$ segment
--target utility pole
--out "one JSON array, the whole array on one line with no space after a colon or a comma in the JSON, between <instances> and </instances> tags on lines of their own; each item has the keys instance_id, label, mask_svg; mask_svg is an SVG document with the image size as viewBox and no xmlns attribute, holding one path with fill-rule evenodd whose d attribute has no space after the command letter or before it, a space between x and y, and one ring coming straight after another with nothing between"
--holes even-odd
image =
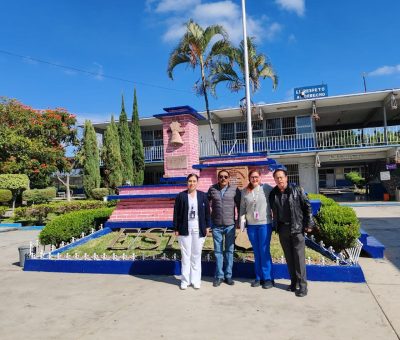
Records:
<instances>
[{"instance_id":1,"label":"utility pole","mask_svg":"<svg viewBox=\"0 0 400 340\"><path fill-rule=\"evenodd\" d=\"M252 153L253 151L252 125L251 108L250 88L249 83L249 73L248 58L247 35L246 19L245 0L242 0L242 13L243 35L244 48L245 80L246 98L247 128L247 152Z\"/></svg>"}]
</instances>

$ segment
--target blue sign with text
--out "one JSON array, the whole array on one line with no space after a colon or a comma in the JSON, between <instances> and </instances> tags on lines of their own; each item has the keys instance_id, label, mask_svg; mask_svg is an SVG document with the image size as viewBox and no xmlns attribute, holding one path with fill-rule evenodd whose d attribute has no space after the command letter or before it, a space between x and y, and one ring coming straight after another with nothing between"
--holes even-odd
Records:
<instances>
[{"instance_id":1,"label":"blue sign with text","mask_svg":"<svg viewBox=\"0 0 400 340\"><path fill-rule=\"evenodd\" d=\"M295 100L308 99L319 98L328 96L328 89L327 85L321 84L323 85L317 85L304 87L296 88L294 90L294 98Z\"/></svg>"}]
</instances>

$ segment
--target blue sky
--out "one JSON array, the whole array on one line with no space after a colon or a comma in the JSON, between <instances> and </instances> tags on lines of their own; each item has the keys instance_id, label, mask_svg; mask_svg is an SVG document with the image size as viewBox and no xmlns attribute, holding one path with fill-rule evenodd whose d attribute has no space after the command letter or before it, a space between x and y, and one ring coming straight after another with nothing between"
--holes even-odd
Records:
<instances>
[{"instance_id":1,"label":"blue sky","mask_svg":"<svg viewBox=\"0 0 400 340\"><path fill-rule=\"evenodd\" d=\"M174 81L167 77L166 70L169 54L176 45L182 33L182 24L191 18L203 25L222 24L229 32L233 42L238 43L242 39L241 12L241 1L181 0L37 0L2 1L0 15L0 96L15 98L35 108L63 107L78 115L79 120L90 119L95 122L109 120L112 113L119 115L121 96L124 92L127 111L131 115L133 88L137 89L140 115L144 117L162 112L164 106L190 105L200 111L204 110L204 99L193 94L192 87L199 73L180 65L174 73ZM279 88L273 92L270 80L263 81L260 91L253 97L253 101L267 103L293 99L293 88L324 83L328 85L329 95L363 92L362 75L365 71L368 91L400 87L400 46L397 39L400 29L400 1L396 0L247 0L248 34L256 37L259 51L268 55L279 77ZM228 92L222 84L218 89L218 97L211 99L211 109L235 107L244 94ZM66 68L57 67L53 64L66 66L90 72L89 74ZM33 59L22 58L15 55L31 57Z\"/></svg>"}]
</instances>

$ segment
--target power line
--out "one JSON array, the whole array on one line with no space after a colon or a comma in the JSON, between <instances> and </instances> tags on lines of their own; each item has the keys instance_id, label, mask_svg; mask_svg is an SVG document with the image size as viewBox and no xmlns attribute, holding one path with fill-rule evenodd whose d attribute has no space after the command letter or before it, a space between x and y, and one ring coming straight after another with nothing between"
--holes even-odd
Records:
<instances>
[{"instance_id":1,"label":"power line","mask_svg":"<svg viewBox=\"0 0 400 340\"><path fill-rule=\"evenodd\" d=\"M151 87L165 90L178 92L189 93L193 94L191 91L179 89L172 88L136 81L111 75L107 75L102 73L90 71L71 66L55 63L44 60L31 57L3 50L0 49L0 53L11 56L33 61L39 63L45 64L60 68L74 71L82 73L87 75L98 76L109 79L120 81L133 84Z\"/></svg>"}]
</instances>

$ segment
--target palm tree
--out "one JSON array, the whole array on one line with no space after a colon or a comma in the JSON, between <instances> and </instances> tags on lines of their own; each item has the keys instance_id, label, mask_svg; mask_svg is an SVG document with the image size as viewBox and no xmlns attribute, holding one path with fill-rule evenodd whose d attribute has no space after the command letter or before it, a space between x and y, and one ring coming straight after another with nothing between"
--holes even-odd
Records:
<instances>
[{"instance_id":1,"label":"palm tree","mask_svg":"<svg viewBox=\"0 0 400 340\"><path fill-rule=\"evenodd\" d=\"M186 25L186 31L176 48L172 51L169 59L167 72L169 77L173 80L173 71L176 66L182 64L186 64L194 69L198 66L200 67L200 79L195 83L195 87L197 94L204 96L208 122L214 142L219 154L220 150L216 138L209 109L208 92L210 88L209 70L212 65L217 65L227 49L230 45L227 33L223 27L219 25L212 25L205 28L205 29L191 19ZM211 40L215 41L215 36L219 35L223 38L211 44ZM214 88L213 93L216 93Z\"/></svg>"},{"instance_id":2,"label":"palm tree","mask_svg":"<svg viewBox=\"0 0 400 340\"><path fill-rule=\"evenodd\" d=\"M212 93L214 94L217 85L222 82L226 82L229 89L233 92L237 92L245 87L245 75L244 52L244 43L242 39L239 47L235 47L231 46L225 49L224 54L229 58L229 62L222 62L214 64L210 70L211 82L210 88ZM259 55L257 52L256 46L252 37L247 38L248 53L249 75L251 90L254 93L261 87L260 78L271 78L273 89L276 89L278 82L278 78L274 71L272 66L267 56L261 53ZM235 70L234 63L238 66L240 73Z\"/></svg>"}]
</instances>

